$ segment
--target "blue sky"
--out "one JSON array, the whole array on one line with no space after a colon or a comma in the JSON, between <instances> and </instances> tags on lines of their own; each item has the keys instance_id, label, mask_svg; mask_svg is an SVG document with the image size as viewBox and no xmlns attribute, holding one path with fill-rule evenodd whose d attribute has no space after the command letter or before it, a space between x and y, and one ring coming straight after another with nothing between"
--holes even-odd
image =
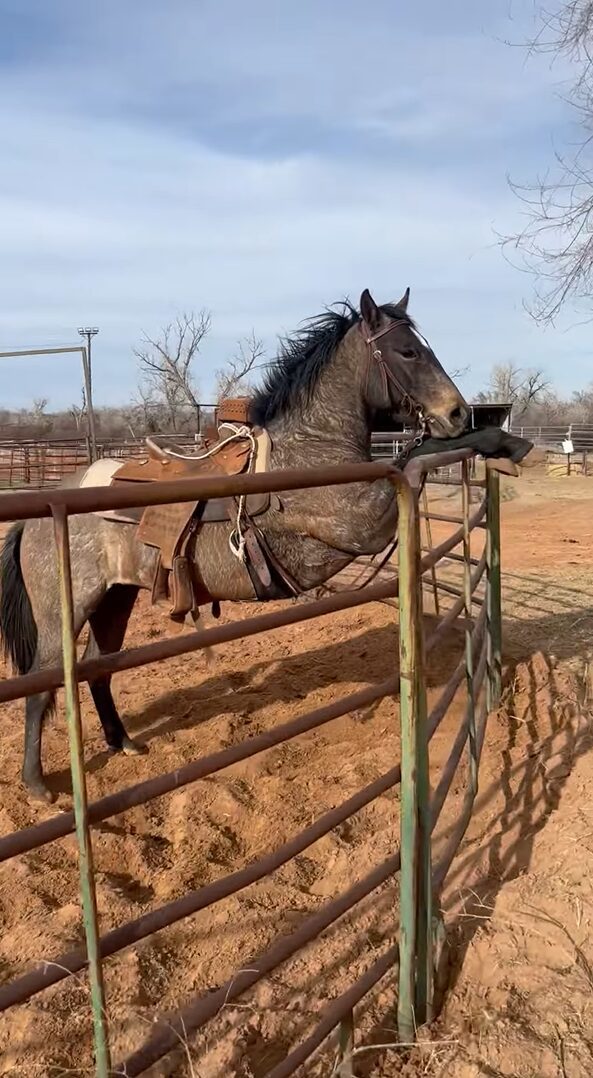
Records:
<instances>
[{"instance_id":1,"label":"blue sky","mask_svg":"<svg viewBox=\"0 0 593 1078\"><path fill-rule=\"evenodd\" d=\"M541 365L565 392L590 381L590 330L567 317L563 327L545 331L535 327L521 306L532 282L503 261L494 233L513 231L520 211L505 178L529 179L551 162L553 146L570 136L569 115L557 96L562 72L504 43L530 36L534 0L423 0L415 5L385 0L362 6L357 0L249 0L131 0L91 4L62 0L0 0L0 349L74 343L78 324L99 325L94 354L97 404L129 400L138 378L132 347L183 309L211 309L214 328L204 348L199 380L204 400L209 397L213 371L233 351L235 340L255 329L273 355L276 337L333 301L370 287L380 302L395 298L411 285L411 310L446 367L472 367L462 386L469 394L483 385L494 362L513 359L524 365ZM80 374L75 359L1 361L0 404L16 406L43 394L55 408L79 399Z\"/></svg>"}]
</instances>

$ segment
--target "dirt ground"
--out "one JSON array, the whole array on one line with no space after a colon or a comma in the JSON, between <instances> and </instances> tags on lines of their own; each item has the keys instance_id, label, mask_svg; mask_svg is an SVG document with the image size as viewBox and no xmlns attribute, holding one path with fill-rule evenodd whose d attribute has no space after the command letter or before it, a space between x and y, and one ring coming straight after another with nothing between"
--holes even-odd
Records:
<instances>
[{"instance_id":1,"label":"dirt ground","mask_svg":"<svg viewBox=\"0 0 593 1078\"><path fill-rule=\"evenodd\" d=\"M395 977L388 978L358 1011L354 1073L361 1078L402 1074L584 1078L593 1071L593 807L586 792L593 773L590 655L593 632L593 479L532 477L504 482L503 505L505 695L503 708L489 721L475 814L441 896L448 932L448 989L440 1019L423 1036L419 1050L398 1045L393 1010ZM101 929L105 931L239 868L275 847L391 767L398 758L397 701L388 699L93 829ZM83 697L89 791L93 799L289 720L302 712L391 675L397 656L396 612L388 605L374 605L217 648L212 664L201 653L120 675L113 684L128 729L150 748L145 758L108 757L85 689ZM143 1042L156 1018L215 988L289 930L392 854L398 843L398 791L385 795L265 880L106 961L107 1000L115 1063ZM237 1005L226 1005L207 1031L152 1070L153 1077L263 1078L314 1025L323 1002L344 991L394 940L398 897L396 880L378 890L306 951L277 970ZM0 979L4 983L49 957L55 959L81 941L76 845L70 837L0 866ZM92 1074L91 1029L85 978L73 978L0 1016L0 1074L36 1078ZM71 805L67 748L61 711L46 727L45 764L59 807L32 806L20 786L22 706L4 704L0 756L0 834L26 826ZM434 703L463 650L463 633L455 628L429 662L429 704ZM433 782L447 757L464 708L461 692L430 747ZM163 615L140 602L126 643L132 646L168 633ZM437 857L456 819L464 787L464 767L447 803L434 845ZM328 1078L334 1073L331 1047L306 1064L301 1074ZM449 491L438 488L435 509L456 510ZM229 605L222 616L230 621L254 611ZM442 579L459 579L458 565L447 563Z\"/></svg>"}]
</instances>

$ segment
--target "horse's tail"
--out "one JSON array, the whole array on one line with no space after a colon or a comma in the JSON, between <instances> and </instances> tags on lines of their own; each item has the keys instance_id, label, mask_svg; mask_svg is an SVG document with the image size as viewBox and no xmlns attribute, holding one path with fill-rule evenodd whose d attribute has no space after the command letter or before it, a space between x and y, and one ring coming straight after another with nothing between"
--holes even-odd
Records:
<instances>
[{"instance_id":1,"label":"horse's tail","mask_svg":"<svg viewBox=\"0 0 593 1078\"><path fill-rule=\"evenodd\" d=\"M24 522L16 522L8 531L0 553L0 633L5 657L9 657L18 674L25 674L31 669L37 649L37 628L28 594L25 585L20 562L20 551Z\"/></svg>"}]
</instances>

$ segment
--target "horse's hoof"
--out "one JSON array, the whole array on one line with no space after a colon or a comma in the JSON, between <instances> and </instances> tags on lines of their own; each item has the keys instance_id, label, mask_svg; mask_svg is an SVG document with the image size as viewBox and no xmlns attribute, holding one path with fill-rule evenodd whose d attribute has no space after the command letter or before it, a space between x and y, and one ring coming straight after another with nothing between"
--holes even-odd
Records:
<instances>
[{"instance_id":1,"label":"horse's hoof","mask_svg":"<svg viewBox=\"0 0 593 1078\"><path fill-rule=\"evenodd\" d=\"M128 756L140 756L148 754L148 746L140 744L128 737L123 740L121 752Z\"/></svg>"},{"instance_id":2,"label":"horse's hoof","mask_svg":"<svg viewBox=\"0 0 593 1078\"><path fill-rule=\"evenodd\" d=\"M32 801L39 802L46 804L54 804L57 798L55 794L42 784L31 785L27 784L27 790L29 797Z\"/></svg>"}]
</instances>

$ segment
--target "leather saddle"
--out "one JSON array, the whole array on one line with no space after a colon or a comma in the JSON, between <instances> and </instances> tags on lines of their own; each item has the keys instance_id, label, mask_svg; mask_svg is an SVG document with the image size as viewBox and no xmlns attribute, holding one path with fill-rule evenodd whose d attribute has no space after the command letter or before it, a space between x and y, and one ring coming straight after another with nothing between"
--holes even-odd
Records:
<instances>
[{"instance_id":1,"label":"leather saddle","mask_svg":"<svg viewBox=\"0 0 593 1078\"><path fill-rule=\"evenodd\" d=\"M138 524L138 540L160 551L153 587L153 602L170 599L170 618L182 623L190 612L196 620L200 605L212 602L213 612L218 613L218 603L213 600L198 573L192 554L196 534L203 527L213 523L230 522L236 526L239 499L226 497L146 507L126 511L125 520ZM249 426L249 399L239 398L221 403L217 415L218 428L208 431L196 453L152 438L146 438L147 452L143 458L126 460L113 474L111 484L155 482L220 475L237 475L247 471L266 471L269 467L271 441L268 432ZM268 494L256 494L245 497L243 509L245 563L258 599L279 598L294 594L294 585L272 556L254 520L268 509L277 496Z\"/></svg>"}]
</instances>

